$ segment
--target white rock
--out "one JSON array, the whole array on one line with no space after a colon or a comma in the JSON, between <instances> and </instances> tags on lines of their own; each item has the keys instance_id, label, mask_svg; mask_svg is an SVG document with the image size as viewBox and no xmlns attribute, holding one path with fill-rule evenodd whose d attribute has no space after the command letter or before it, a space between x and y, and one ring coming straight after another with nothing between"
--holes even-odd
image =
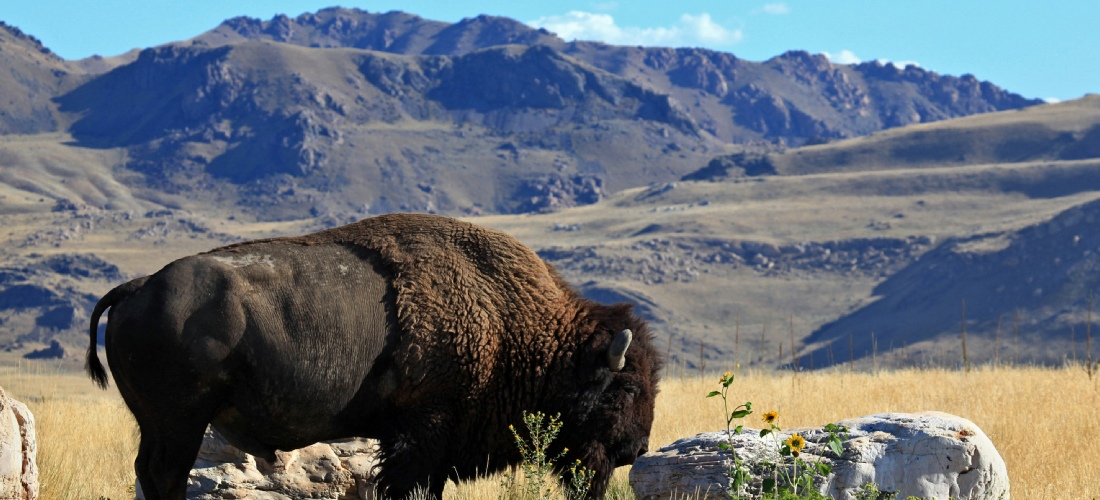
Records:
<instances>
[{"instance_id":1,"label":"white rock","mask_svg":"<svg viewBox=\"0 0 1100 500\"><path fill-rule=\"evenodd\" d=\"M851 500L865 483L875 483L881 492L897 492L899 497L974 499L1009 499L1009 483L1005 463L987 436L970 420L940 412L924 412L915 414L893 413L873 415L837 422L848 429L842 457L836 457L824 444L829 435L821 428L786 429L780 435L780 442L796 432L808 441L801 457L806 462L825 461L833 467L832 473L817 484L819 491L837 499ZM645 500L697 494L708 497L725 497L729 482L727 474L729 454L719 452L718 445L727 438L724 431L702 434L681 440L638 458L630 471L630 482L638 499ZM779 458L772 437L759 438L759 430L747 429L734 437L734 448L746 463L755 464L762 460L775 461ZM764 468L755 466L752 471L757 486Z\"/></svg>"},{"instance_id":2,"label":"white rock","mask_svg":"<svg viewBox=\"0 0 1100 500\"><path fill-rule=\"evenodd\" d=\"M38 498L39 494L38 472L36 462L37 448L33 415L23 403L8 397L2 388L0 388L0 500L33 500Z\"/></svg>"},{"instance_id":3,"label":"white rock","mask_svg":"<svg viewBox=\"0 0 1100 500\"><path fill-rule=\"evenodd\" d=\"M372 499L377 449L374 440L354 439L318 443L301 449L285 452L276 452L277 462L271 464L240 451L228 443L218 433L208 428L202 447L190 475L186 499L193 500L252 499L261 500L288 500L305 498L324 499ZM145 499L138 484L138 500Z\"/></svg>"}]
</instances>

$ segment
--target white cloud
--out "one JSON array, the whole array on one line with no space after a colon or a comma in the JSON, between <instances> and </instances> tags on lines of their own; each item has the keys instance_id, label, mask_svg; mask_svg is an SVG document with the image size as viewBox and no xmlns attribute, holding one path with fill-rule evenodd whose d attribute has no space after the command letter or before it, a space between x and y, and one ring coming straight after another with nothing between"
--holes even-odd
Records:
<instances>
[{"instance_id":1,"label":"white cloud","mask_svg":"<svg viewBox=\"0 0 1100 500\"><path fill-rule=\"evenodd\" d=\"M1061 99L1053 97L1046 97L1048 98L1043 98L1043 101L1050 104L1058 103L1062 102Z\"/></svg>"},{"instance_id":2,"label":"white cloud","mask_svg":"<svg viewBox=\"0 0 1100 500\"><path fill-rule=\"evenodd\" d=\"M727 28L714 21L708 13L702 13L698 15L683 14L677 23L670 26L647 28L618 26L611 14L572 11L566 14L555 16L545 16L527 23L532 26L549 30L566 40L595 40L618 45L673 46L698 45L716 46L729 45L739 42L743 37L742 30Z\"/></svg>"},{"instance_id":3,"label":"white cloud","mask_svg":"<svg viewBox=\"0 0 1100 500\"><path fill-rule=\"evenodd\" d=\"M920 69L921 65L914 61L893 61L886 59L879 58L875 60L884 65L888 64L892 64L899 69L903 69L909 66L914 66Z\"/></svg>"},{"instance_id":4,"label":"white cloud","mask_svg":"<svg viewBox=\"0 0 1100 500\"><path fill-rule=\"evenodd\" d=\"M846 65L853 64L858 64L863 61L850 50L841 50L840 52L835 54L827 52L823 52L823 55L833 63Z\"/></svg>"},{"instance_id":5,"label":"white cloud","mask_svg":"<svg viewBox=\"0 0 1100 500\"><path fill-rule=\"evenodd\" d=\"M823 52L822 54L833 63L846 65L855 64L860 64L863 60L849 50L845 49L837 53ZM886 59L879 58L874 60L882 65L891 64L900 69L903 69L909 66L921 67L920 64L914 61L893 61Z\"/></svg>"},{"instance_id":6,"label":"white cloud","mask_svg":"<svg viewBox=\"0 0 1100 500\"><path fill-rule=\"evenodd\" d=\"M619 5L617 1L611 0L592 4L591 6L593 10L602 11L613 11L618 9Z\"/></svg>"},{"instance_id":7,"label":"white cloud","mask_svg":"<svg viewBox=\"0 0 1100 500\"><path fill-rule=\"evenodd\" d=\"M782 15L790 13L790 9L785 3L779 2L781 3L770 3L766 4L758 10L766 14L777 15Z\"/></svg>"}]
</instances>

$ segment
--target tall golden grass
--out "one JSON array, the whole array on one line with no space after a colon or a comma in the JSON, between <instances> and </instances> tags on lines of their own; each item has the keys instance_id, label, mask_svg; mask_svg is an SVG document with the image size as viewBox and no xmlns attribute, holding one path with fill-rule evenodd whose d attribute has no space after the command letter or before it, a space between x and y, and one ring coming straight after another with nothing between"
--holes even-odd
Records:
<instances>
[{"instance_id":1,"label":"tall golden grass","mask_svg":"<svg viewBox=\"0 0 1100 500\"><path fill-rule=\"evenodd\" d=\"M1090 458L1100 439L1100 378L1090 379L1081 368L985 367L969 371L926 368L870 373L823 372L792 374L750 372L739 374L729 393L735 402L752 401L758 414L777 409L783 428L820 425L852 417L885 412L943 411L970 419L987 433L1007 463L1013 498L1040 499L1095 498L1100 494L1100 461ZM136 425L114 391L98 391L80 375L0 369L0 383L10 395L27 403L37 420L42 499L132 498L132 464L137 442ZM654 450L681 437L724 428L720 401L703 397L718 386L718 374L663 380L650 445ZM451 499L478 500L499 498L500 477L493 477L448 487L444 496ZM627 467L617 470L613 497L630 498L626 483ZM756 414L745 419L746 426L759 427Z\"/></svg>"},{"instance_id":2,"label":"tall golden grass","mask_svg":"<svg viewBox=\"0 0 1100 500\"><path fill-rule=\"evenodd\" d=\"M25 403L35 418L41 500L66 500L107 498L117 500L134 497L133 490L134 481L133 462L137 450L138 436L136 423L116 391L100 391L91 384L90 380L80 374L38 369L41 365L31 365L17 368L0 368L0 383L9 395Z\"/></svg>"}]
</instances>

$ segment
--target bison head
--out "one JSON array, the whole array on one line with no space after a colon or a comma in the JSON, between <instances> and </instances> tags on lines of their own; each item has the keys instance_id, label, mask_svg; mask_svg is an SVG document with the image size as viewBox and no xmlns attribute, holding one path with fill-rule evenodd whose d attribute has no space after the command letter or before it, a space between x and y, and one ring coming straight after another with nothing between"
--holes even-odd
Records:
<instances>
[{"instance_id":1,"label":"bison head","mask_svg":"<svg viewBox=\"0 0 1100 500\"><path fill-rule=\"evenodd\" d=\"M595 329L584 345L579 348L574 359L573 384L567 384L574 392L561 410L563 427L559 442L570 450L562 464L567 466L575 458L595 473L589 497L602 498L614 468L633 463L636 458L647 451L654 411L661 360L653 344L653 338L644 322L632 314L629 305L604 306L592 304Z\"/></svg>"}]
</instances>

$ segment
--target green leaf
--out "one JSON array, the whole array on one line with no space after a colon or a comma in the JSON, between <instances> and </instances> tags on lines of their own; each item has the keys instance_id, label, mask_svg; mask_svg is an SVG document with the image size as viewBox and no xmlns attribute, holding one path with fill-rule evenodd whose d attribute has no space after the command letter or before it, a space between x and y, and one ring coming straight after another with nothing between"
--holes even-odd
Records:
<instances>
[{"instance_id":1,"label":"green leaf","mask_svg":"<svg viewBox=\"0 0 1100 500\"><path fill-rule=\"evenodd\" d=\"M759 434L760 437L762 438L766 436L771 433L771 429L762 429Z\"/></svg>"},{"instance_id":2,"label":"green leaf","mask_svg":"<svg viewBox=\"0 0 1100 500\"><path fill-rule=\"evenodd\" d=\"M832 423L825 425L824 430L831 433L841 433L849 431L846 427Z\"/></svg>"},{"instance_id":3,"label":"green leaf","mask_svg":"<svg viewBox=\"0 0 1100 500\"><path fill-rule=\"evenodd\" d=\"M762 486L765 493L770 493L775 490L776 482L774 478L767 478L763 480Z\"/></svg>"},{"instance_id":4,"label":"green leaf","mask_svg":"<svg viewBox=\"0 0 1100 500\"><path fill-rule=\"evenodd\" d=\"M732 414L732 418L743 418L746 416L750 415L753 411L747 409L745 410L738 410L733 412Z\"/></svg>"},{"instance_id":5,"label":"green leaf","mask_svg":"<svg viewBox=\"0 0 1100 500\"><path fill-rule=\"evenodd\" d=\"M843 452L842 448L841 443L838 439L831 439L828 441L828 445L837 457L841 457Z\"/></svg>"},{"instance_id":6,"label":"green leaf","mask_svg":"<svg viewBox=\"0 0 1100 500\"><path fill-rule=\"evenodd\" d=\"M706 395L707 399L708 398L721 395L722 394L718 391L713 391Z\"/></svg>"},{"instance_id":7,"label":"green leaf","mask_svg":"<svg viewBox=\"0 0 1100 500\"><path fill-rule=\"evenodd\" d=\"M816 465L818 470L822 475L826 476L830 474L832 470L831 465L819 461Z\"/></svg>"},{"instance_id":8,"label":"green leaf","mask_svg":"<svg viewBox=\"0 0 1100 500\"><path fill-rule=\"evenodd\" d=\"M721 450L729 450L731 445L727 442L722 442L718 444L718 448Z\"/></svg>"},{"instance_id":9,"label":"green leaf","mask_svg":"<svg viewBox=\"0 0 1100 500\"><path fill-rule=\"evenodd\" d=\"M780 455L785 456L790 456L791 454L791 449L788 445L784 444L780 449L779 451Z\"/></svg>"}]
</instances>

